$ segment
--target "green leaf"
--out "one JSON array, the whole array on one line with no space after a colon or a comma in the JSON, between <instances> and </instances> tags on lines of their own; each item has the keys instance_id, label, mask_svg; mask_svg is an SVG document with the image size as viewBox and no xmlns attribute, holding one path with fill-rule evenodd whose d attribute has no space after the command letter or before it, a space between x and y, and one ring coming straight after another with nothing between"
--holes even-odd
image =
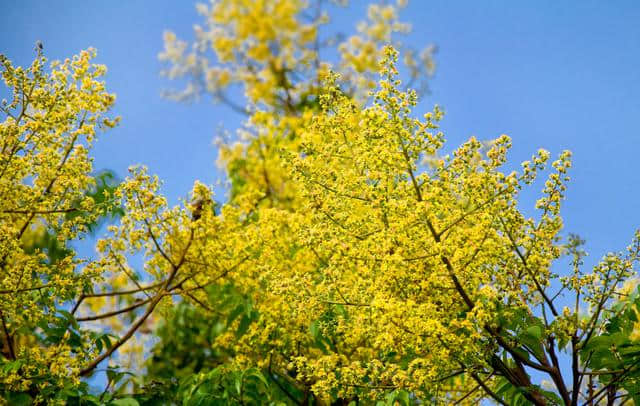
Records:
<instances>
[{"instance_id":1,"label":"green leaf","mask_svg":"<svg viewBox=\"0 0 640 406\"><path fill-rule=\"evenodd\" d=\"M612 340L611 336L605 335L600 336L592 337L584 347L583 351L588 352L594 350L600 349L604 349L609 350L613 340Z\"/></svg>"},{"instance_id":2,"label":"green leaf","mask_svg":"<svg viewBox=\"0 0 640 406\"><path fill-rule=\"evenodd\" d=\"M228 316L226 321L227 325L230 325L238 316L244 312L245 308L243 304L238 304L234 309Z\"/></svg>"},{"instance_id":3,"label":"green leaf","mask_svg":"<svg viewBox=\"0 0 640 406\"><path fill-rule=\"evenodd\" d=\"M319 322L316 320L310 324L309 330L312 337L317 340L321 337L320 336Z\"/></svg>"},{"instance_id":4,"label":"green leaf","mask_svg":"<svg viewBox=\"0 0 640 406\"><path fill-rule=\"evenodd\" d=\"M33 400L29 394L21 392L8 392L5 396L5 400L8 401L8 405L17 406L27 406L32 404Z\"/></svg>"},{"instance_id":5,"label":"green leaf","mask_svg":"<svg viewBox=\"0 0 640 406\"><path fill-rule=\"evenodd\" d=\"M243 377L242 375L237 375L234 382L236 391L237 394L241 394L242 391Z\"/></svg>"},{"instance_id":6,"label":"green leaf","mask_svg":"<svg viewBox=\"0 0 640 406\"><path fill-rule=\"evenodd\" d=\"M139 406L139 404L137 400L133 398L127 397L129 398L123 398L115 400L110 403L110 405L117 406Z\"/></svg>"},{"instance_id":7,"label":"green leaf","mask_svg":"<svg viewBox=\"0 0 640 406\"><path fill-rule=\"evenodd\" d=\"M248 377L254 377L258 379L261 383L263 383L265 388L269 388L269 384L267 380L263 374L258 370L254 368L251 368L246 375Z\"/></svg>"},{"instance_id":8,"label":"green leaf","mask_svg":"<svg viewBox=\"0 0 640 406\"><path fill-rule=\"evenodd\" d=\"M549 391L543 389L536 385L537 390L549 401L551 405L563 405L563 401L556 393Z\"/></svg>"},{"instance_id":9,"label":"green leaf","mask_svg":"<svg viewBox=\"0 0 640 406\"><path fill-rule=\"evenodd\" d=\"M2 368L2 369L5 374L9 374L13 372L17 372L25 362L25 360L21 359L17 359L19 360L12 361L5 364Z\"/></svg>"},{"instance_id":10,"label":"green leaf","mask_svg":"<svg viewBox=\"0 0 640 406\"><path fill-rule=\"evenodd\" d=\"M236 337L239 337L246 333L250 324L251 324L252 320L249 316L245 314L242 318L236 332Z\"/></svg>"},{"instance_id":11,"label":"green leaf","mask_svg":"<svg viewBox=\"0 0 640 406\"><path fill-rule=\"evenodd\" d=\"M536 325L532 326L531 326L526 329L527 334L539 340L541 340L543 335L543 330L541 326Z\"/></svg>"}]
</instances>

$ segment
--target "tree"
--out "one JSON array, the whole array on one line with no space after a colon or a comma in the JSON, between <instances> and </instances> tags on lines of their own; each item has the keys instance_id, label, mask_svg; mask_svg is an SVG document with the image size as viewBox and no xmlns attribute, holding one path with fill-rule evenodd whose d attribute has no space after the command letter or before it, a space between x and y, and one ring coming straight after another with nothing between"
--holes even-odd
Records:
<instances>
[{"instance_id":1,"label":"tree","mask_svg":"<svg viewBox=\"0 0 640 406\"><path fill-rule=\"evenodd\" d=\"M620 301L619 284L631 274L636 255L633 247L614 271L605 265L584 276L579 268L583 255L576 236L561 244L559 204L564 193L570 154L565 151L555 163L539 204L541 217L529 220L514 208L519 188L532 183L550 156L543 150L524 166L522 175L493 173L504 160L509 141L503 136L488 148L472 139L459 150L460 158L437 159L443 138L439 133L422 140L419 130L433 129L441 111L430 113L426 123L412 123L405 108L416 100L411 94L399 92L395 78L388 77L378 98L377 121L362 116L363 97L371 87L370 77L394 28L402 24L386 22L388 27L362 24L361 32L386 34L364 50L377 50L369 57L357 58L345 52L334 68L343 74L331 78L340 85L333 87L333 104L327 102L322 110L314 87L327 71L311 52L313 63L289 62L291 55L306 55L304 46L293 46L285 39L297 37L284 29L280 37L261 37L261 27L255 27L253 15L278 15L264 4L251 8L240 2L214 2L212 8L200 8L208 23L205 29L196 27L197 40L188 54L187 45L168 33L162 59L170 61L169 77L185 75L194 79L178 99L206 91L233 108L250 114L252 108L260 110L251 116L249 130L243 133L246 144L223 147L222 157L232 181L231 203L246 209L255 223L263 223L255 238L263 243L258 273L249 279L273 284L274 297L255 285L246 291L255 293L250 303L258 311L257 331L278 331L272 334L290 340L279 347L271 334L261 341L249 340L243 352L256 359L269 352L268 370L276 380L289 382L303 394L316 384L318 395L330 393L330 398L352 398L405 386L383 381L374 386L366 368L349 369L363 359L356 352L372 351L367 356L390 366L385 372L397 379L412 361L419 372L428 363L415 353L401 354L394 346L406 339L412 352L417 347L442 350L442 370L432 366L431 376L405 378L409 381L421 378L424 395L437 397L438 390L453 401L456 394L472 403L493 393L510 403L519 400L554 403L555 397L530 381L529 370L542 368L556 386L554 392L566 403L578 403L577 393L595 382L589 376L589 352L580 352L594 336L607 329L610 305L628 315L635 299ZM412 303L411 295L424 295L432 275L419 270L443 268L437 254L428 261L416 253L415 264L402 262L394 245L402 245L400 236L382 232L397 206L366 210L370 186L403 178L415 190L413 200L434 202L439 200L424 191L430 179L452 195L436 204L435 219L410 221L410 212L397 213L417 245L431 245L435 239L449 239L450 251L464 257L457 247L472 249L474 261L485 261L480 268L492 266L511 275L483 274L470 262L459 277L453 267L458 256L446 257L457 283L439 274L438 289L429 293L435 303ZM367 122L381 134L388 122L396 122L387 132L399 134L395 144L355 145L349 136L368 133ZM454 329L444 338L427 339L407 326L407 309L414 309L417 326L431 321ZM484 323L472 317L486 301L490 308L492 336L484 329L469 341L456 342ZM243 85L250 108L246 111L220 91L233 82ZM382 330L389 333L391 359L379 359L380 350L368 341ZM565 254L573 257L574 271L555 276L550 265ZM477 227L466 224L480 215L494 230L472 238ZM620 359L629 359L632 317L616 345L629 347ZM574 310L558 309L558 293L576 298ZM375 285L377 267L395 275L386 285ZM393 9L371 6L369 17L396 15ZM354 36L338 50L355 50L364 40ZM557 352L569 348L575 359L560 363ZM581 300L589 306L587 321L578 321ZM339 115L337 109L344 114L341 122L334 117L318 130L316 120ZM380 324L363 316L381 306ZM579 366L581 355L586 369L566 374L567 365ZM283 53L252 53L271 44ZM486 351L495 356L475 361L466 358ZM400 194L391 190L386 197L395 206ZM346 343L344 335L371 326ZM490 223L490 209L499 214L500 224ZM595 279L602 285L585 293L585 287ZM483 258L487 243L497 252ZM267 18L262 21L267 33L274 23ZM343 134L330 136L336 128L345 127ZM387 263L389 255L396 255L394 267ZM420 239L414 227L422 227L425 234ZM323 230L310 242L311 230ZM420 335L420 339L407 340L406 334ZM478 188L463 192L468 182ZM209 299L219 308L219 295ZM534 357L534 361L525 362L517 356ZM370 80L354 78L354 70ZM365 226L381 218L379 227ZM418 203L405 200L403 204L412 208ZM405 100L400 109L393 98ZM569 320L574 320L574 332L570 334ZM211 48L216 59L204 55ZM375 255L361 255L375 247ZM465 351L452 358L453 349ZM545 359L536 361L532 350ZM250 340L252 327L242 339ZM355 378L364 376L370 381L360 382ZM264 258L275 258L265 267ZM383 296L377 304L373 293ZM610 343L601 351L610 353ZM355 192L357 185L367 190ZM561 292L546 293L558 287Z\"/></svg>"},{"instance_id":2,"label":"tree","mask_svg":"<svg viewBox=\"0 0 640 406\"><path fill-rule=\"evenodd\" d=\"M484 398L500 404L615 404L637 399L640 356L638 340L640 295L633 277L640 252L640 232L626 252L608 255L590 273L582 270L583 253L579 237L563 238L560 212L571 156L566 150L552 164L533 218L526 217L517 206L519 191L534 184L550 162L550 154L542 149L518 171L504 172L510 140L504 135L486 145L472 138L448 155L438 123L443 113L437 106L420 120L412 115L418 94L401 86L390 33L404 29L393 6L372 6L359 38L338 47L342 57L333 70L321 60L318 28L325 20L321 12L303 2L222 0L199 10L207 17L208 29L196 29L198 39L191 53L169 33L163 58L171 62L170 75L188 75L193 82L180 97L206 91L249 116L241 144L221 146L222 159L233 185L228 202L218 205L210 188L196 181L188 201L171 208L159 190L160 182L142 167L132 167L129 177L115 188L97 188L88 152L97 129L117 124L104 116L115 100L100 80L105 67L90 64L93 50L47 69L40 53L29 69L16 68L3 56L3 78L14 99L3 108L0 198L2 241L0 394L10 403L214 404L271 402L288 404L427 403L476 404ZM147 365L148 372L132 378L112 364L106 365L107 385L101 393L89 390L86 379L117 354L145 352L144 338L156 324L161 339ZM97 243L98 258L79 259L72 242L87 235L98 218L114 211L121 217ZM55 237L63 254L54 255L27 236L44 232ZM233 83L243 85L249 106L232 101ZM557 272L552 264L568 256L571 269ZM211 46L219 62L212 66L204 52ZM375 91L369 92L374 71L380 76ZM302 23L309 10L318 13Z\"/></svg>"},{"instance_id":3,"label":"tree","mask_svg":"<svg viewBox=\"0 0 640 406\"><path fill-rule=\"evenodd\" d=\"M636 393L638 346L633 339L638 292L620 285L634 274L640 247L639 234L625 253L608 255L590 274L580 268L583 256L577 236L561 241L562 220L559 211L568 179L570 153L564 151L554 163L536 206L541 215L536 219L525 217L516 206L519 190L532 184L549 161L550 154L542 149L523 165L522 173L501 173L510 143L507 136L498 137L485 152L481 143L472 138L449 156L437 157L444 144L443 134L436 132L440 111L426 114L423 122L410 116L416 94L398 90L395 50L389 49L381 71L383 77L373 105L363 108L337 86L333 77L320 101L321 109L296 134L296 148L279 150L285 173L290 173L301 203L293 210L270 206L254 209L251 224L261 252L258 261L246 265L263 287L252 287L254 308L258 309L257 331L242 336L248 348L270 350L269 371L276 358L282 363L280 375L302 387L309 385L319 401L383 398L385 391L404 390L418 398L432 401L468 399L475 394L505 404L569 404L623 401ZM573 268L560 276L552 272L552 263L569 254ZM447 377L475 383L457 395ZM534 370L547 376L554 387L544 388L531 377ZM560 293L573 298L574 308L559 308ZM560 362L559 353L568 353L570 361ZM271 125L273 137L283 130ZM591 310L582 314L584 302Z\"/></svg>"},{"instance_id":4,"label":"tree","mask_svg":"<svg viewBox=\"0 0 640 406\"><path fill-rule=\"evenodd\" d=\"M2 55L2 77L13 98L1 106L5 117L1 125L2 154L0 180L2 242L0 264L2 268L0 313L2 353L0 368L1 395L11 403L107 402L113 396L106 391L99 397L93 395L81 378L89 376L118 350L135 350L136 337L142 335L155 310L171 305L168 298L203 288L194 281L199 253L209 249L206 260L210 266L222 267L220 275L207 277L212 283L234 268L225 262L240 259L244 244L226 246L225 218L214 215L210 190L200 183L195 184L192 196L197 205L169 208L164 197L157 192L158 179L147 174L143 168L132 167L130 177L113 189L104 173L92 176L92 158L88 155L98 130L113 127L119 121L104 116L115 100L100 80L107 68L90 63L96 52L91 49L63 62L54 61L48 71L41 48L30 68L15 67ZM79 258L73 244L94 231L98 221L107 214L120 214L119 224L108 226L109 233L97 243L99 258ZM139 253L146 257L144 272L137 272L129 263ZM123 372L107 366L109 386L123 379ZM52 235L57 242L49 244Z\"/></svg>"},{"instance_id":5,"label":"tree","mask_svg":"<svg viewBox=\"0 0 640 406\"><path fill-rule=\"evenodd\" d=\"M14 67L6 57L1 57L3 81L11 91L12 101L3 100L2 108L5 118L0 126L2 145L0 179L0 224L2 237L0 264L2 268L0 314L2 325L2 366L0 375L4 390L34 394L41 390L43 394L77 385L77 372L100 344L99 337L80 330L72 315L63 304L76 298L77 292L89 289L102 274L102 270L78 258L69 243L90 232L98 219L113 209L105 178L98 182L91 174L92 166L88 153L99 129L113 127L117 121L107 118L105 114L116 98L105 91L104 84L98 80L105 74L105 67L89 64L96 51L85 51L71 60L52 63L50 74L45 71L46 60L38 48L38 54L30 68Z\"/></svg>"},{"instance_id":6,"label":"tree","mask_svg":"<svg viewBox=\"0 0 640 406\"><path fill-rule=\"evenodd\" d=\"M320 110L319 100L323 79L332 68L341 72L342 91L362 104L375 85L379 59L383 54L385 44L393 40L396 46L401 47L392 34L405 33L409 27L398 19L398 8L391 5L371 5L368 10L368 21L359 24L358 33L344 40L320 37L320 29L328 20L322 2L251 2L223 1L212 3L211 7L200 6L199 11L205 18L205 27L195 27L196 40L190 47L170 32L165 33L165 50L159 57L170 64L164 73L172 78L185 76L190 80L185 90L168 93L172 97L182 100L199 96L204 92L236 111L249 116L249 125L241 131L240 137L248 142L221 145L220 163L225 166L231 180L230 206L238 207L245 217L261 217L263 211L272 208L288 211L297 210L302 202L298 191L282 161L281 150L299 150L299 131L307 126L312 115ZM281 395L294 393L299 400L312 397L311 384L306 378L294 379L288 371L291 362L285 357L292 347L308 352L318 352L323 344L319 338L309 337L308 331L312 320L296 320L284 332L274 311L265 312L259 308L263 303L282 304L282 298L263 296L254 276L250 275L239 279L228 279L230 286L226 294L200 292L197 300L223 312L223 316L211 316L211 323L216 324L221 320L228 329L216 337L215 349L223 348L235 358L246 357L265 369L273 385L284 385ZM152 380L166 375L155 376L154 369L168 363L185 368L184 374L200 372L200 366L212 362L225 363L224 358L196 362L173 351L174 337L164 339L156 348L149 370ZM405 64L411 83L418 83L422 91L426 89L425 79L433 72L434 64L431 55L435 48L430 46L418 53L405 47ZM293 253L298 249L293 235L285 228L276 231L283 242L282 250ZM264 328L287 337L287 349L264 333ZM321 58L321 52L333 53L332 46L341 57L334 65ZM240 87L246 96L246 105L233 99ZM210 338L207 330L195 340L204 343ZM264 334L259 344L249 338L253 334ZM286 306L281 309L283 315L291 311ZM273 52L259 52L267 48Z\"/></svg>"}]
</instances>

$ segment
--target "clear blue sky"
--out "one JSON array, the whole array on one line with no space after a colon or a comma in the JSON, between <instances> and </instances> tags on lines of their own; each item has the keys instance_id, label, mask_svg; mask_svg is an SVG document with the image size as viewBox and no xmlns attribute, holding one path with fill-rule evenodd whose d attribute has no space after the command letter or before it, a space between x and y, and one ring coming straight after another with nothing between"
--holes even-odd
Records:
<instances>
[{"instance_id":1,"label":"clear blue sky","mask_svg":"<svg viewBox=\"0 0 640 406\"><path fill-rule=\"evenodd\" d=\"M452 147L472 135L486 140L505 133L513 137L512 159L520 163L542 146L555 155L565 148L574 151L574 167L565 210L566 230L585 237L592 262L608 251L625 248L640 223L639 138L640 124L640 2L632 1L478 1L414 0L402 15L415 27L407 42L416 47L430 42L439 45L437 75L431 83L432 93L419 105L423 112L436 102L448 112L442 126ZM172 202L185 195L196 178L211 184L223 176L215 167L216 152L212 141L220 124L231 131L238 127L242 118L227 109L206 101L188 106L161 99L160 92L171 84L159 77L160 65L156 57L162 46L162 31L169 27L181 37L191 38L193 24L200 21L191 2L162 0L106 2L20 0L0 3L0 51L20 65L31 62L35 40L42 40L49 59L65 58L91 45L99 50L98 62L108 65L107 87L118 95L116 111L123 123L100 140L95 151L97 168L111 168L124 175L129 164L143 163L165 181L165 191ZM340 29L347 32L362 15L364 1L353 0L354 5L335 20ZM523 202L531 207L533 201L528 197Z\"/></svg>"}]
</instances>

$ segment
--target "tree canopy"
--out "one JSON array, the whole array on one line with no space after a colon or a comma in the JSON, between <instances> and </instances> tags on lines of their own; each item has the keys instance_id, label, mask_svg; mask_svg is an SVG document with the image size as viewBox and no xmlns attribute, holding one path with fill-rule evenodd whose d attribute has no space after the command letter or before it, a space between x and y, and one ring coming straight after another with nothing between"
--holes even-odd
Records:
<instances>
[{"instance_id":1,"label":"tree canopy","mask_svg":"<svg viewBox=\"0 0 640 406\"><path fill-rule=\"evenodd\" d=\"M17 67L2 55L2 78L12 98L1 105L4 119L0 125L0 395L7 404L300 404L444 404L563 405L630 404L640 400L640 295L636 275L640 251L640 231L625 250L607 255L592 269L584 269L582 239L563 230L561 207L569 181L570 151L553 155L542 148L516 170L506 157L512 142L506 134L485 143L473 138L453 148L437 126L444 113L437 105L424 115L413 110L434 69L432 45L419 52L402 46L397 37L410 29L398 16L403 4L372 4L354 36L322 36L321 29L329 20L323 2L218 0L197 7L205 26L196 26L192 45L167 32L161 57L170 78L186 78L187 88L167 92L178 101L206 95L247 117L236 139L221 144L219 162L232 182L227 199L215 198L212 187L196 181L186 201L172 207L161 191L161 181L142 166L132 166L126 179L118 183L110 172L94 172L90 151L96 136L119 122L108 113L116 100L101 80L107 68L92 63L95 49L49 65L40 48L31 67ZM542 185L534 216L525 215L519 202L521 192ZM96 257L83 258L77 251L77 241L97 235ZM97 372L105 371L105 383L96 390ZM336 51L336 59L323 58L326 49Z\"/></svg>"}]
</instances>

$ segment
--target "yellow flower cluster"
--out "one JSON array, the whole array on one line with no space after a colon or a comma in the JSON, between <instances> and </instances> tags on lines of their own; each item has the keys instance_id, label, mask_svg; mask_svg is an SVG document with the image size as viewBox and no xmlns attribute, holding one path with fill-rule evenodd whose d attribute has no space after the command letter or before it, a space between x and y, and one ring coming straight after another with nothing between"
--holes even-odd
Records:
<instances>
[{"instance_id":1,"label":"yellow flower cluster","mask_svg":"<svg viewBox=\"0 0 640 406\"><path fill-rule=\"evenodd\" d=\"M443 153L445 138L438 125L444 113L437 107L417 120L413 115L418 92L402 89L397 67L398 51L384 44L409 28L398 20L398 6L373 5L357 34L338 47L341 59L333 71L319 60L320 26L328 20L321 10L302 0L217 0L197 10L206 18L206 28L196 27L197 40L191 49L169 32L161 58L171 63L167 75L204 79L206 90L249 116L238 144L221 146L220 164L227 168L232 185L229 201L218 208L210 187L196 181L187 202L171 207L160 191L161 182L142 167L131 167L129 176L105 201L122 209L122 216L97 243L98 259L78 259L68 243L81 237L105 209L85 192L94 186L89 151L99 129L117 124L104 116L115 100L100 80L106 68L91 64L93 49L46 69L41 54L28 69L15 67L2 56L2 76L13 97L1 106L6 116L0 127L0 385L14 391L43 391L75 384L117 353L138 368L154 323L170 312L175 296L219 317L214 291L230 288L244 301L239 314L223 314L228 324L213 343L242 368L259 366L326 404L339 399L380 400L393 390L405 390L424 401L475 404L506 378L528 399L544 404L522 365L550 373L566 402L554 349L571 345L575 355L592 335L602 333L603 313L613 294L633 296L619 285L631 276L640 257L640 232L625 254L608 254L590 275L583 273L579 238L562 245L560 208L569 178L570 152L564 152L549 166L550 154L541 149L517 171L504 171L511 140L505 134L486 144L472 137L449 154ZM575 308L559 311L548 293L555 278L551 265L564 254L571 255L573 272L559 280L577 298ZM519 192L533 183L550 166L534 218L525 216L517 205ZM243 85L251 108L235 104L224 90L236 83ZM412 77L432 67L429 55L419 64L411 53L406 59ZM50 234L67 251L53 259L51 249L39 245ZM590 307L588 316L580 315L580 299ZM183 96L200 91L197 79ZM380 77L375 91L371 91L373 73ZM215 65L206 53L215 52ZM638 338L636 325L629 338Z\"/></svg>"},{"instance_id":2,"label":"yellow flower cluster","mask_svg":"<svg viewBox=\"0 0 640 406\"><path fill-rule=\"evenodd\" d=\"M47 349L34 344L33 334L38 334L56 321L58 305L73 299L100 278L101 270L83 266L82 262L64 244L81 236L104 209L96 204L85 192L95 185L92 173L92 161L88 153L100 128L113 127L117 121L103 115L114 104L115 96L106 92L102 79L107 69L103 66L90 63L97 53L90 48L71 59L52 63L50 74L46 70L46 60L40 53L29 68L15 67L6 57L1 56L2 81L11 92L11 101L3 100L1 108L4 116L0 129L0 305L2 356L16 363L0 372L0 384L16 390L27 390L33 377L42 376L46 370L53 378L39 384L42 390L49 383L56 384L71 376L92 353L90 345L71 346L68 332ZM54 240L47 249L36 243L53 234ZM62 247L64 254L54 260L53 250L56 244Z\"/></svg>"},{"instance_id":3,"label":"yellow flower cluster","mask_svg":"<svg viewBox=\"0 0 640 406\"><path fill-rule=\"evenodd\" d=\"M377 398L390 389L403 388L425 399L447 398L477 384L470 376L447 380L463 367L481 371L494 367L488 355L510 346L496 338L506 315L513 317L521 311L533 318L532 308L543 304L552 279L551 264L565 252L558 236L562 226L559 210L568 179L571 155L564 151L552 165L538 204L539 219L525 217L516 205L520 190L534 182L551 157L544 149L523 164L523 172L502 172L511 141L504 135L486 145L472 138L448 155L441 155L444 138L437 125L443 113L437 107L420 121L411 116L417 94L399 90L396 65L397 51L387 46L380 68L381 80L369 106L364 108L341 90L339 76L331 73L320 101L321 111L306 118L287 144L289 129L267 112L256 113L251 120L256 138L240 157L261 166L262 177L240 172L241 183L229 204L247 213L239 217L258 255L239 267L234 283L249 295L260 317L238 341L229 334L218 342L258 365L268 364L302 388L309 388L320 398ZM573 291L582 292L585 301L602 300L611 285L614 268L618 282L631 274L634 261L614 255L594 272L609 279L601 283L585 277L577 277ZM547 327L533 332L550 335L563 342L577 332L576 313L568 309L555 315ZM279 159L250 154L246 151L264 151L265 146L277 149ZM279 189L266 179L274 172L287 187ZM482 378L492 386L492 373Z\"/></svg>"},{"instance_id":4,"label":"yellow flower cluster","mask_svg":"<svg viewBox=\"0 0 640 406\"><path fill-rule=\"evenodd\" d=\"M375 76L384 45L395 39L395 34L408 33L410 25L399 21L398 11L407 4L373 4L368 7L368 19L358 24L358 33L342 41L336 36L323 37L320 30L330 21L321 0L312 1L302 0L211 0L209 5L199 4L197 10L204 19L204 26L195 25L195 41L191 44L178 39L174 32L166 31L164 37L165 50L158 57L168 65L164 74L170 78L186 77L191 79L185 89L169 94L176 99L192 98L204 92L242 112L248 111L246 105L234 101L227 91L230 86L237 84L243 88L250 105L260 105L267 110L275 108L290 114L295 114L313 102L320 86L320 78L332 67L320 54L337 47L340 59L335 66L343 75L346 90L361 97L375 85ZM430 46L419 52L407 49L405 60L412 80L419 80L421 89L426 89L425 79L433 73L435 66L433 60L434 47ZM401 47L400 42L394 42L395 47Z\"/></svg>"},{"instance_id":5,"label":"yellow flower cluster","mask_svg":"<svg viewBox=\"0 0 640 406\"><path fill-rule=\"evenodd\" d=\"M462 366L472 365L474 371L490 370L486 354L497 353L496 334L506 313L514 317L520 310L534 318L532 308L549 306L551 266L565 251L558 237L563 225L559 212L566 186L571 153L562 152L546 182L538 204L539 219L528 218L516 207L519 191L533 184L551 159L544 149L522 164L522 173L500 171L511 142L505 135L487 144L472 138L448 156L441 156L444 138L436 126L443 113L437 107L418 121L410 116L418 94L403 90L397 74L397 53L384 45L390 42L402 51L409 76L408 87L425 88L417 81L433 72L432 46L418 53L396 43L394 37L410 30L397 16L406 2L369 5L367 20L342 42L321 37L321 27L329 21L322 9L305 2L247 2L227 0L198 8L206 18L206 28L195 27L197 41L190 46L168 33L161 59L169 63L168 76L194 78L179 99L207 92L250 118L240 134L241 143L221 146L220 165L226 167L233 189L226 209L233 208L254 255L231 278L235 287L249 296L260 317L238 340L232 330L220 336L216 344L238 354L236 361L270 368L304 392L311 390L320 398L374 398L394 388L404 388L428 399L461 397L480 381L495 385L493 374L454 374ZM633 270L630 262L616 264L620 279L607 276L599 286L593 275L578 272L579 254L571 282L562 282L593 306L607 296L609 289ZM544 332L564 341L589 322L577 322L578 308L566 314L554 310ZM225 90L234 83L244 87L249 106L233 101ZM319 57L324 45L337 46L339 61L331 65ZM365 107L368 94L377 86L372 105ZM477 395L466 398L473 405Z\"/></svg>"}]
</instances>

